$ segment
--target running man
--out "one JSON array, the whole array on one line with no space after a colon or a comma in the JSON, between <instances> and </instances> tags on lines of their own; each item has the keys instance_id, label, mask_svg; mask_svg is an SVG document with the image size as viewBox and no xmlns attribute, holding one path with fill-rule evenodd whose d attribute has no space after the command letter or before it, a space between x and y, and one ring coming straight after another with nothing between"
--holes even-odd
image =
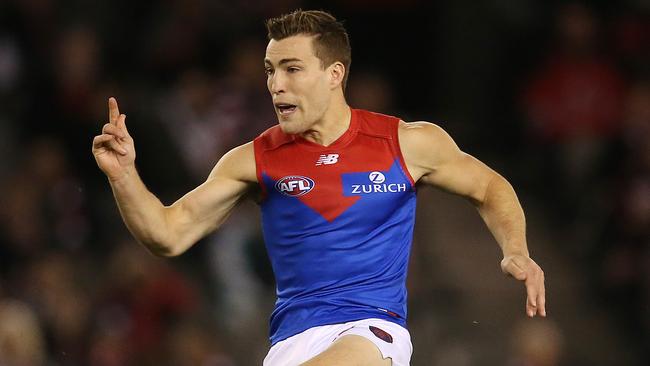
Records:
<instances>
[{"instance_id":1,"label":"running man","mask_svg":"<svg viewBox=\"0 0 650 366\"><path fill-rule=\"evenodd\" d=\"M145 186L136 172L134 143L115 99L109 98L109 121L94 140L92 150L99 168L107 175L123 220L135 238L157 256L176 256L219 227L243 198L259 196L265 240L276 278L278 299L270 321L272 347L264 361L264 366L309 365L408 365L413 350L406 326L406 275L414 225L416 185L431 185L464 197L472 201L503 251L502 271L525 283L527 294L525 309L528 316L546 316L544 278L541 268L530 258L526 243L524 214L512 187L504 178L473 157L461 151L446 132L429 122L405 122L397 118L348 107L344 93L351 57L348 35L340 22L324 11L298 11L267 21L269 43L264 61L267 83L279 124L262 133L259 137L226 153L218 162L205 182L171 205L165 207Z\"/></svg>"}]
</instances>

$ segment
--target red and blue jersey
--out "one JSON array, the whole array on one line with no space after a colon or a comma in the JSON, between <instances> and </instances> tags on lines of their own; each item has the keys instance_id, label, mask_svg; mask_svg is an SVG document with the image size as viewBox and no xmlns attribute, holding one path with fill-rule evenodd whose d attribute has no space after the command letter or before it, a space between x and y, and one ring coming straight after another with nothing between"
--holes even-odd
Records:
<instances>
[{"instance_id":1,"label":"red and blue jersey","mask_svg":"<svg viewBox=\"0 0 650 366\"><path fill-rule=\"evenodd\" d=\"M257 173L264 197L261 204L264 238L277 282L277 300L270 322L270 336L272 344L315 326L340 323L368 318L381 318L406 326L406 275L412 240L416 201L414 181L409 174L400 151L398 139L398 118L352 109L350 126L342 136L326 148L299 136L284 134L278 126L272 127L254 140Z\"/></svg>"}]
</instances>

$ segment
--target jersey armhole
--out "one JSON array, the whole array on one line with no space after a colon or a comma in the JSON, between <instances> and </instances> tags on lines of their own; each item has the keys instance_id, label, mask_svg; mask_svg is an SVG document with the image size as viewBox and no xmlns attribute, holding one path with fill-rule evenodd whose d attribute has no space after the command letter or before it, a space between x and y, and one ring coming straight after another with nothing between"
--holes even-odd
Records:
<instances>
[{"instance_id":1,"label":"jersey armhole","mask_svg":"<svg viewBox=\"0 0 650 366\"><path fill-rule=\"evenodd\" d=\"M268 193L266 187L264 183L263 174L264 169L263 158L263 154L264 150L262 144L262 142L258 139L253 140L254 147L254 151L256 171L257 180L261 190L262 195L261 199L262 201L266 199Z\"/></svg>"},{"instance_id":2,"label":"jersey armhole","mask_svg":"<svg viewBox=\"0 0 650 366\"><path fill-rule=\"evenodd\" d=\"M392 140L395 141L391 145L394 150L394 154L398 157L400 164L401 168L403 172L410 182L412 187L415 187L415 181L411 175L408 169L403 156L401 149L399 138L399 126L402 121L401 119L396 118L396 122L393 127L391 133Z\"/></svg>"}]
</instances>

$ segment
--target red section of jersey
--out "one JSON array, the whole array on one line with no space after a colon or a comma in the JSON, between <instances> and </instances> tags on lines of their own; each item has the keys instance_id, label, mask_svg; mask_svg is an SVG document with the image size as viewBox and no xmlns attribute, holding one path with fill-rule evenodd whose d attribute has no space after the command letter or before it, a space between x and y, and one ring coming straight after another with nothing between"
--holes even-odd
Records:
<instances>
[{"instance_id":1,"label":"red section of jersey","mask_svg":"<svg viewBox=\"0 0 650 366\"><path fill-rule=\"evenodd\" d=\"M328 221L334 220L356 202L360 197L347 197L343 195L342 173L388 170L397 158L406 173L397 138L398 118L387 116L366 111L353 109L349 129L333 143L326 147L306 140L299 136L284 134L278 126L273 127L255 139L255 150L258 179L265 193L270 189L283 190L296 186L268 187L264 185L263 175L270 177L276 183L286 177L301 176L313 180L315 186L305 195L293 195L303 203L317 212Z\"/></svg>"},{"instance_id":2,"label":"red section of jersey","mask_svg":"<svg viewBox=\"0 0 650 366\"><path fill-rule=\"evenodd\" d=\"M304 196L299 198L303 203L317 212L327 220L332 221L345 211L357 201L360 197L344 197L339 175L337 184L338 190L329 193L327 189L315 189L314 194ZM317 174L319 175L314 175L319 182L324 182L328 180L326 175ZM323 183L328 185L328 183Z\"/></svg>"}]
</instances>

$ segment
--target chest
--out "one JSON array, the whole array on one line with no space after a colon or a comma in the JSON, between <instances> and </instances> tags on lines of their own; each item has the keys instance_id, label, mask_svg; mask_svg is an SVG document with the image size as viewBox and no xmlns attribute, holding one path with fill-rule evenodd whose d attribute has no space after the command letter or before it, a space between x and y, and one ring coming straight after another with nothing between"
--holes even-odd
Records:
<instances>
[{"instance_id":1,"label":"chest","mask_svg":"<svg viewBox=\"0 0 650 366\"><path fill-rule=\"evenodd\" d=\"M413 186L405 173L399 158L388 139L363 139L340 149L323 149L319 151L304 150L297 146L291 146L268 153L264 158L264 183L268 200L275 202L279 210L288 209L298 202L310 208L328 221L332 221L349 212L371 217L389 212L402 204L406 198L414 192Z\"/></svg>"}]
</instances>

